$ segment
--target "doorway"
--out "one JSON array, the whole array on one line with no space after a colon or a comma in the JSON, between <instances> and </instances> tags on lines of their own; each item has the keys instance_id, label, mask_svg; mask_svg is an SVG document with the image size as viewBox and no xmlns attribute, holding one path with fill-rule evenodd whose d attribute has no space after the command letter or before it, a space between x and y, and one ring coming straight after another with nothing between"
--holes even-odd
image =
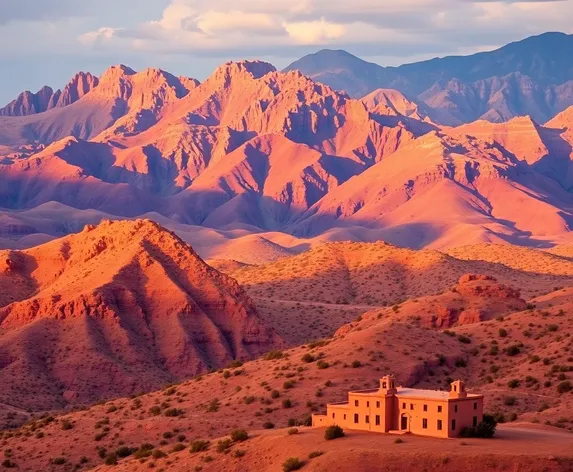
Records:
<instances>
[{"instance_id":1,"label":"doorway","mask_svg":"<svg viewBox=\"0 0 573 472\"><path fill-rule=\"evenodd\" d=\"M404 431L409 429L408 426L408 418L407 414L402 414L401 417L401 425L400 429Z\"/></svg>"}]
</instances>

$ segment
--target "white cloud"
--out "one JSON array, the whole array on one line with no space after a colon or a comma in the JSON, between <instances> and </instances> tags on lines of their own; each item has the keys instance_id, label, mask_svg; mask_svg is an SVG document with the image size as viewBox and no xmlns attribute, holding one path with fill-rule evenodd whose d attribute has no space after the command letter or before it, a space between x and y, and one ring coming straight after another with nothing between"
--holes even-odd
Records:
<instances>
[{"instance_id":1,"label":"white cloud","mask_svg":"<svg viewBox=\"0 0 573 472\"><path fill-rule=\"evenodd\" d=\"M272 1L246 0L171 0L159 18L149 20L128 28L101 28L81 36L82 42L104 45L104 40L116 39L116 46L142 50L178 53L202 54L208 51L222 55L243 48L246 55L261 53L274 47L277 52L303 46L342 47L353 44L371 50L378 47L387 52L393 49L395 55L413 54L417 44L419 53L454 53L459 50L519 39L523 36L550 30L573 31L568 14L573 12L573 0L504 1L440 0L355 0L351 2L332 0L278 0ZM378 44L389 39L393 44Z\"/></svg>"},{"instance_id":2,"label":"white cloud","mask_svg":"<svg viewBox=\"0 0 573 472\"><path fill-rule=\"evenodd\" d=\"M288 23L283 24L290 38L298 44L310 45L317 44L324 44L334 39L339 39L343 37L347 31L345 26L340 24L329 22L322 18L320 20Z\"/></svg>"},{"instance_id":3,"label":"white cloud","mask_svg":"<svg viewBox=\"0 0 573 472\"><path fill-rule=\"evenodd\" d=\"M121 29L117 28L106 27L102 27L98 29L98 30L82 34L79 37L80 42L85 45L94 45L102 42L111 41L114 37Z\"/></svg>"},{"instance_id":4,"label":"white cloud","mask_svg":"<svg viewBox=\"0 0 573 472\"><path fill-rule=\"evenodd\" d=\"M394 65L420 59L451 54L465 54L490 48L546 31L573 32L573 0L546 1L442 0L98 0L0 0L0 62L18 65L2 84L13 83L12 95L22 87L36 87L36 80L26 86L33 65L45 60L55 75L59 65L66 66L60 81L65 83L72 63L97 71L104 65L120 61L138 65L172 67L173 71L205 78L215 64L224 60L257 57L268 60L281 67L291 60L323 47L344 49L370 60Z\"/></svg>"},{"instance_id":5,"label":"white cloud","mask_svg":"<svg viewBox=\"0 0 573 472\"><path fill-rule=\"evenodd\" d=\"M262 13L249 13L236 10L227 12L217 11L210 10L198 16L196 24L199 29L207 34L213 34L237 31L266 32L276 32L281 28L276 18L268 14Z\"/></svg>"}]
</instances>

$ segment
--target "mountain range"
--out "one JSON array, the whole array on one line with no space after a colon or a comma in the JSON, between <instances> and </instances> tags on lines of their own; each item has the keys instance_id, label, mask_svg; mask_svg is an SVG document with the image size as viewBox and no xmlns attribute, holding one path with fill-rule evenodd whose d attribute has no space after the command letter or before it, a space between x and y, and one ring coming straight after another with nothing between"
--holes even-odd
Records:
<instances>
[{"instance_id":1,"label":"mountain range","mask_svg":"<svg viewBox=\"0 0 573 472\"><path fill-rule=\"evenodd\" d=\"M153 68L138 72L124 65L110 67L98 79L88 74L78 74L45 112L0 117L0 245L11 248L25 248L75 231L106 218L151 218L179 234L203 256L253 262L253 253L267 254L262 261L307 249L317 242L337 240L384 241L415 248L444 248L479 242L505 242L533 246L547 246L568 241L573 217L573 168L573 106L543 122L525 115L498 124L483 120L451 127L439 124L433 117L437 108L410 100L402 91L381 88L357 100L294 70L280 72L264 61L225 62L203 83ZM482 80L493 69L517 68L515 73L532 75L545 86L554 86L567 75L569 59L549 50L547 62L562 61L559 74L540 62L539 42L569 41L569 36L552 34L526 40L526 55L522 43L472 57L476 64L463 80ZM468 58L431 61L424 79L428 84L438 65L463 62L466 66L449 66L451 71L466 70Z\"/></svg>"},{"instance_id":2,"label":"mountain range","mask_svg":"<svg viewBox=\"0 0 573 472\"><path fill-rule=\"evenodd\" d=\"M503 122L517 116L529 115L538 122L546 121L573 104L573 60L567 52L573 45L573 36L560 33L547 33L509 44L495 51L483 52L468 56L455 56L440 58L394 67L384 67L365 61L343 50L324 50L304 57L288 66L284 71L299 70L312 79L348 93L351 97L360 98L380 88L399 90L414 101L431 109L431 118L440 124L457 125L481 119L496 122Z\"/></svg>"}]
</instances>

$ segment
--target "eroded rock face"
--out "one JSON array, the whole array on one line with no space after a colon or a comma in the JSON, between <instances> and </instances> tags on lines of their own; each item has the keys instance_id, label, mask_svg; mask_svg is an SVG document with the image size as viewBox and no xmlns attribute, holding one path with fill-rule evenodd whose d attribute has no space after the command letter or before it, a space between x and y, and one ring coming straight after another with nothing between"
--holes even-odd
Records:
<instances>
[{"instance_id":1,"label":"eroded rock face","mask_svg":"<svg viewBox=\"0 0 573 472\"><path fill-rule=\"evenodd\" d=\"M80 72L73 77L63 90L58 90L54 91L51 87L45 86L35 93L28 91L21 93L17 98L0 110L0 116L25 116L37 114L56 108L64 107L73 104L97 86L99 82L97 77L90 73Z\"/></svg>"},{"instance_id":2,"label":"eroded rock face","mask_svg":"<svg viewBox=\"0 0 573 472\"><path fill-rule=\"evenodd\" d=\"M464 284L470 282L478 280L487 281L495 281L497 280L493 277L488 275L476 274L465 274L460 277L458 284Z\"/></svg>"},{"instance_id":3,"label":"eroded rock face","mask_svg":"<svg viewBox=\"0 0 573 472\"><path fill-rule=\"evenodd\" d=\"M5 334L0 340L0 349L16 360L26 358L30 362L14 362L0 371L0 403L11 394L13 379L33 379L38 389L54 394L43 400L54 406L62 399L81 402L158 387L165 383L184 379L213 368L220 368L237 359L246 360L283 345L282 341L260 317L251 301L235 280L206 265L189 246L169 231L146 219L126 222L103 222L99 225L86 227L83 232L22 252L0 252L0 287L23 286L28 292L14 292L13 300L0 298L0 326ZM30 397L22 403L35 407L40 400ZM17 270L16 260L26 261L25 270ZM57 379L61 387L53 388L50 378ZM91 377L97 378L97 388L90 386ZM35 377L37 371L45 371L50 375Z\"/></svg>"},{"instance_id":4,"label":"eroded rock face","mask_svg":"<svg viewBox=\"0 0 573 472\"><path fill-rule=\"evenodd\" d=\"M461 294L468 297L478 297L498 299L512 299L518 301L520 300L520 291L505 285L497 283L496 278L487 275L467 274L460 278L459 284L457 285L456 290Z\"/></svg>"}]
</instances>

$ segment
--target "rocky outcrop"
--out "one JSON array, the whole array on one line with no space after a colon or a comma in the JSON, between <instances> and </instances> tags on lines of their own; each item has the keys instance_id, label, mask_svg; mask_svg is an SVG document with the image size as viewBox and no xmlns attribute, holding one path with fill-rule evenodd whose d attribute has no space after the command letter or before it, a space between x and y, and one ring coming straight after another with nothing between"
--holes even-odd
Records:
<instances>
[{"instance_id":1,"label":"rocky outcrop","mask_svg":"<svg viewBox=\"0 0 573 472\"><path fill-rule=\"evenodd\" d=\"M64 107L74 103L93 89L98 86L98 78L89 73L80 72L73 77L63 90L59 90L53 91L52 87L44 86L36 93L32 93L28 91L22 93L13 101L0 110L0 116L26 116L41 113L56 108Z\"/></svg>"},{"instance_id":2,"label":"rocky outcrop","mask_svg":"<svg viewBox=\"0 0 573 472\"><path fill-rule=\"evenodd\" d=\"M59 381L54 403L64 391L75 391L69 400L91 401L102 396L121 395L189 377L208 370L225 366L234 360L247 360L282 345L282 341L260 317L250 299L235 281L205 264L187 244L155 223L139 220L127 222L104 222L97 226L88 226L81 233L43 245L25 252L0 253L3 269L0 273L0 287L22 283L22 276L26 276L31 292L15 301L5 300L0 307L0 326L4 334L0 343L0 349L15 359L34 359L29 362L14 362L0 371L0 400L9 393L13 378L28 379L37 371L47 369L48 377ZM18 257L26 258L34 272L13 271ZM92 388L86 383L96 368L103 371L97 375L99 387ZM37 340L38 332L48 332L53 342ZM44 385L46 391L54 391L54 385Z\"/></svg>"}]
</instances>

